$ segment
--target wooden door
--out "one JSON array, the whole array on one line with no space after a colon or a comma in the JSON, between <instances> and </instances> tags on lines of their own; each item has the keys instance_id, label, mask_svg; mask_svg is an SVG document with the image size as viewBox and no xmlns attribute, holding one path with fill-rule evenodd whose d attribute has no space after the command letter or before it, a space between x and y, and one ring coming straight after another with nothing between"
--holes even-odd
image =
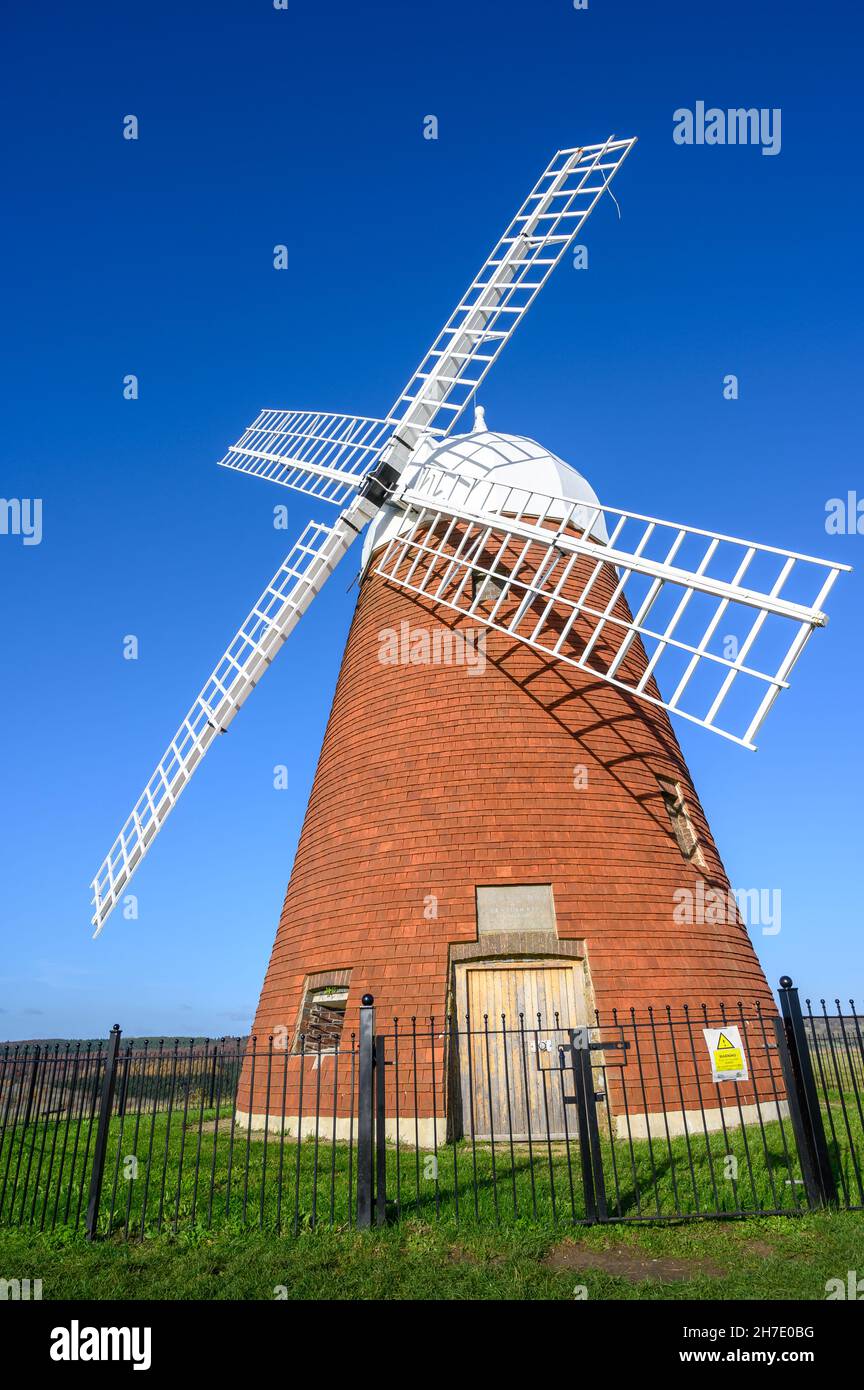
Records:
<instances>
[{"instance_id":1,"label":"wooden door","mask_svg":"<svg viewBox=\"0 0 864 1390\"><path fill-rule=\"evenodd\" d=\"M502 1140L564 1138L565 1128L559 1045L569 1043L569 1029L587 1023L581 965L568 962L466 967L466 1001L471 1030L463 1050L463 1129L466 1137ZM565 1078L566 1094L572 1094L572 1078ZM573 1115L568 1115L568 1130L573 1131Z\"/></svg>"}]
</instances>

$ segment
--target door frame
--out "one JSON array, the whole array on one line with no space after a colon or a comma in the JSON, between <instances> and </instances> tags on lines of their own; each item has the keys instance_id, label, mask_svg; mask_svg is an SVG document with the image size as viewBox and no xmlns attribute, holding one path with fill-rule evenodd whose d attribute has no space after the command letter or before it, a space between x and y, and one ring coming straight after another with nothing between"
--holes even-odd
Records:
<instances>
[{"instance_id":1,"label":"door frame","mask_svg":"<svg viewBox=\"0 0 864 1390\"><path fill-rule=\"evenodd\" d=\"M536 955L506 955L466 958L453 962L453 1016L456 1020L455 1047L451 1050L449 1128L454 1136L467 1138L471 1137L470 1106L470 1085L471 1073L468 1057L472 1042L464 1030L468 1004L468 975L470 971L533 970L547 968L569 969L572 973L575 998L583 1001L585 1019L561 1020L561 1028L573 1027L588 1021L590 1009L590 982L583 950L576 954L574 941L570 951L557 953L545 951ZM476 1031L478 1021L471 1019L472 1030ZM486 1136L476 1133L473 1137L485 1141Z\"/></svg>"}]
</instances>

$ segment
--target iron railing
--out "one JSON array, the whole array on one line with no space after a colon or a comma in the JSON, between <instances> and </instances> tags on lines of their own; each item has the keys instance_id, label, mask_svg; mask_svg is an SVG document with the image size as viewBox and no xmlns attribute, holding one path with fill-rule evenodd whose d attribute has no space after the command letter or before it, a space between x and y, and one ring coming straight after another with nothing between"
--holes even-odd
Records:
<instances>
[{"instance_id":1,"label":"iron railing","mask_svg":"<svg viewBox=\"0 0 864 1390\"><path fill-rule=\"evenodd\" d=\"M811 1061L818 1106L829 1147L829 1160L839 1198L846 1208L861 1209L864 1205L864 1079L864 1023L850 998L846 1012L839 998L834 1000L834 1012L830 1013L823 998L815 1012L810 999L805 1001L804 1030Z\"/></svg>"},{"instance_id":2,"label":"iron railing","mask_svg":"<svg viewBox=\"0 0 864 1390\"><path fill-rule=\"evenodd\" d=\"M782 1016L756 1006L613 1011L586 1024L550 1017L378 1020L368 995L361 1006L358 1032L344 1032L337 1047L302 1037L290 1048L274 1038L125 1041L117 1028L101 1043L8 1044L0 1050L0 1224L77 1227L92 1236L138 1237L191 1225L250 1227L289 1232L413 1219L468 1221L482 1224L636 1222L796 1213L827 1204L864 1206L864 1044L857 1010L801 1010L794 987L784 979L780 992ZM743 1073L736 1079L716 1079L705 1031L713 1027L740 1041Z\"/></svg>"}]
</instances>

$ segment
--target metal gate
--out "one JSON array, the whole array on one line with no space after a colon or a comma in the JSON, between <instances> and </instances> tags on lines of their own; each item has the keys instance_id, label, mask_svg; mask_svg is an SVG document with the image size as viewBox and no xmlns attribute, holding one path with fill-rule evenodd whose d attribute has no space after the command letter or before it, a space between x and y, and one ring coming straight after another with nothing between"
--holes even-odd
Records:
<instances>
[{"instance_id":1,"label":"metal gate","mask_svg":"<svg viewBox=\"0 0 864 1390\"><path fill-rule=\"evenodd\" d=\"M473 1112L458 1109L458 1091L429 1118L417 1096L418 1030L374 1034L371 999L360 1043L361 1146L358 1155L358 1224L384 1223L412 1211L483 1219L484 1209L495 1222L537 1214L586 1224L798 1213L838 1202L849 1207L864 1189L862 1086L864 1047L853 1008L854 1032L844 1022L822 1037L817 1024L804 1018L794 985L784 976L780 990L781 1015L739 1005L736 1011L649 1009L644 1017L613 1011L607 1022L559 1030L552 1069L535 1071L548 1118L564 1114L563 1135L555 1118L526 1136L509 1125L489 1134L485 1112L478 1129ZM427 1062L441 1043L440 1074L464 1074L466 1055L482 1061L497 1049L504 1061L498 1072L521 1096L520 1056L533 1056L549 1035L548 1021L538 1016L532 1028L502 1020L494 1030L487 1019L419 1034ZM718 1035L738 1059L738 1074L717 1073L708 1040ZM431 1159L432 1192L424 1192L425 1156ZM505 1121L517 1111L506 1106Z\"/></svg>"}]
</instances>

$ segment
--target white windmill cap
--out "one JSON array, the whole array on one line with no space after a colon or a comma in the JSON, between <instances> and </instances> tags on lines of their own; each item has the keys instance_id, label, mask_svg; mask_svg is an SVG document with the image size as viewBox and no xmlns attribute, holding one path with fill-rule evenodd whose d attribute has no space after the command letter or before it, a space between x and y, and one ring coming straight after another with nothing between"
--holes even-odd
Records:
<instances>
[{"instance_id":1,"label":"white windmill cap","mask_svg":"<svg viewBox=\"0 0 864 1390\"><path fill-rule=\"evenodd\" d=\"M489 483L494 486L493 498L502 499L508 490L517 489L523 517L544 515L551 520L563 520L568 513L570 503L578 504L572 518L574 526L589 527L589 536L606 543L608 537L597 494L578 471L532 439L488 430L483 407L476 407L473 431L440 442L430 437L420 441L403 475L409 487L425 465L439 467L460 475L458 488L447 491L455 504L482 511L490 495ZM411 518L401 510L385 507L371 523L364 539L363 562L364 570L373 552L411 524ZM551 496L564 500L548 507L547 498Z\"/></svg>"}]
</instances>

